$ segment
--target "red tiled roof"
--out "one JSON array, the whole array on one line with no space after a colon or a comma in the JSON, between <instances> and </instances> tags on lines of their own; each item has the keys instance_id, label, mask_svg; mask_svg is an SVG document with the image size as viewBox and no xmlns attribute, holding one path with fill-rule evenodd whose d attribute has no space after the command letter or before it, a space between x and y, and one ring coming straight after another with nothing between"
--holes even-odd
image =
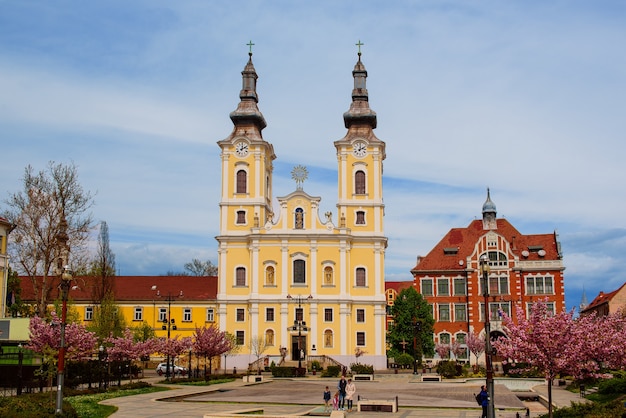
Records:
<instances>
[{"instance_id":1,"label":"red tiled roof","mask_svg":"<svg viewBox=\"0 0 626 418\"><path fill-rule=\"evenodd\" d=\"M385 281L385 290L392 289L399 293L403 290L413 286L414 282L413 280L409 281Z\"/></svg>"},{"instance_id":2,"label":"red tiled roof","mask_svg":"<svg viewBox=\"0 0 626 418\"><path fill-rule=\"evenodd\" d=\"M111 278L114 284L115 300L119 302L129 301L154 300L157 296L157 291L161 298L170 295L180 301L198 301L215 300L217 296L217 286L218 280L216 276L116 276ZM69 296L75 301L91 301L91 292L98 278L90 276L79 276L74 278ZM29 302L35 299L31 280L27 277L21 277L22 300ZM59 279L55 277L52 295L53 299L57 296ZM152 286L156 286L156 290L152 290ZM182 297L178 297L182 290Z\"/></svg>"},{"instance_id":3,"label":"red tiled roof","mask_svg":"<svg viewBox=\"0 0 626 418\"><path fill-rule=\"evenodd\" d=\"M467 266L459 264L459 260L465 261L473 252L480 237L490 231L483 229L483 223L482 218L471 222L467 228L452 228L435 247L426 256L422 257L412 271L435 270L463 270ZM545 234L523 235L505 219L497 219L497 228L492 231L502 236L511 244L511 251L522 260L555 260L561 258L558 250L555 234ZM546 254L542 257L535 251L530 251L528 247L542 247ZM524 257L521 251L529 251L528 257ZM458 250L454 254L453 249Z\"/></svg>"},{"instance_id":4,"label":"red tiled roof","mask_svg":"<svg viewBox=\"0 0 626 418\"><path fill-rule=\"evenodd\" d=\"M626 286L626 282L619 288L609 293L605 293L601 291L598 295L588 306L584 308L585 312L605 303L609 303L613 298L620 290Z\"/></svg>"}]
</instances>

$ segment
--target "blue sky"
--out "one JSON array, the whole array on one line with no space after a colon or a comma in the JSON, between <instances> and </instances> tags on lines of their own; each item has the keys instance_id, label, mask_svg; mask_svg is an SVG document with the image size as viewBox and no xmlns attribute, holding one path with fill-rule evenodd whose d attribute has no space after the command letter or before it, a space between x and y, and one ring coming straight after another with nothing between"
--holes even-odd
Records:
<instances>
[{"instance_id":1,"label":"blue sky","mask_svg":"<svg viewBox=\"0 0 626 418\"><path fill-rule=\"evenodd\" d=\"M258 74L259 106L269 124L263 135L277 151L274 194L281 197L296 189L289 173L296 164L306 165L310 173L303 190L323 199L319 212L334 211L337 197L334 141L346 134L341 115L349 108L357 40L364 42L362 59L368 71L369 104L378 114L377 136L387 143L384 177L388 247L386 262L387 280L409 280L417 255L425 255L451 227L463 227L479 216L489 186L500 217L505 217L524 234L559 232L565 257L566 299L568 309L579 303L583 286L590 301L600 290L612 291L624 283L626 245L625 194L626 70L626 24L626 5L620 1L211 1L0 1L0 136L3 171L0 180L0 197L18 191L25 166L43 169L50 160L78 165L82 186L95 193L94 219L107 221L120 275L163 274L169 270L180 271L193 258L216 260L219 193L219 142L233 129L228 114L236 107L250 39L255 43L253 60Z\"/></svg>"}]
</instances>

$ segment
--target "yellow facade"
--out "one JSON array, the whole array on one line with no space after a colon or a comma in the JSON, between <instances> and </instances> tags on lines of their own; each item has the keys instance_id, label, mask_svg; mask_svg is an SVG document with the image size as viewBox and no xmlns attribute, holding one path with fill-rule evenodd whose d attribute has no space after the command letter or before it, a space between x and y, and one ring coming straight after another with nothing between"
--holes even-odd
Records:
<instances>
[{"instance_id":1,"label":"yellow facade","mask_svg":"<svg viewBox=\"0 0 626 418\"><path fill-rule=\"evenodd\" d=\"M260 134L266 123L257 106L256 84L257 76L251 58L243 71L243 86L238 107L230 115L234 125L232 134L217 144L221 147L222 189L220 204L220 233L218 237L218 319L220 328L236 335L243 350L228 363L244 368L256 359L249 343L255 339L264 339L269 347L262 355L279 358L281 346L287 349L287 361L309 361L327 356L347 366L355 361L355 349L366 351L359 361L380 369L386 367L385 332L384 256L387 243L383 226L384 209L382 187L382 163L385 157L385 144L373 135L377 116L369 108L365 81L367 74L359 56L353 75L355 80L350 110L343 115L348 134L340 140L328 143L329 157L336 156L338 164L338 196L336 213L319 214L321 198L308 195L302 187L308 175L305 168L298 165L291 174L297 184L294 191L276 199L278 203L274 208L272 184L274 149Z\"/></svg>"}]
</instances>

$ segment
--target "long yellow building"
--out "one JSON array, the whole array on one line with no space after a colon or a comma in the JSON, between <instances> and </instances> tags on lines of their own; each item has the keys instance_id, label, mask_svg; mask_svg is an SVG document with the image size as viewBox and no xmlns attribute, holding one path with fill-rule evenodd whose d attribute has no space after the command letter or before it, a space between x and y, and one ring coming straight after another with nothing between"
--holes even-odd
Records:
<instances>
[{"instance_id":1,"label":"long yellow building","mask_svg":"<svg viewBox=\"0 0 626 418\"><path fill-rule=\"evenodd\" d=\"M292 172L296 190L277 198L278 206L273 208L273 162L276 158L273 145L261 136L266 122L258 107L257 74L252 61L252 52L242 73L243 83L238 107L229 115L235 127L228 137L220 141L222 189L220 204L220 231L218 237L218 319L220 328L234 334L243 350L228 363L244 368L255 359L251 341L265 340L269 348L262 355L280 356L282 348L288 361L300 361L327 355L345 366L355 362L355 349L366 353L358 360L379 369L386 368L384 262L387 239L384 234L384 211L382 178L385 143L375 136L376 113L370 109L366 84L367 73L360 54L353 71L354 84L350 109L343 115L347 134L333 143L338 165L338 196L336 213L319 214L321 198L308 195L302 186L308 175L306 167L296 166Z\"/></svg>"}]
</instances>

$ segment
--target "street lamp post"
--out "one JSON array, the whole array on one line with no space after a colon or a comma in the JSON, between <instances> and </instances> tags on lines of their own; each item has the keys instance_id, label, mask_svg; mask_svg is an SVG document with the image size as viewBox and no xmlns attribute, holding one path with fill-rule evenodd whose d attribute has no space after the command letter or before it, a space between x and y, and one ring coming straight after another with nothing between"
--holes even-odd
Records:
<instances>
[{"instance_id":1,"label":"street lamp post","mask_svg":"<svg viewBox=\"0 0 626 418\"><path fill-rule=\"evenodd\" d=\"M168 308L166 317L163 320L162 330L167 330L167 339L169 343L171 336L171 330L177 331L177 327L174 319L171 318L171 305L175 298L168 291L168 295L164 299L168 302ZM169 350L168 350L166 358L167 358L166 369L166 382L170 377L170 361L171 361L170 357ZM183 297L183 291L181 290L178 295L178 299ZM160 293L161 292L157 291L157 297L161 297ZM152 290L156 290L156 286L152 286Z\"/></svg>"},{"instance_id":2,"label":"street lamp post","mask_svg":"<svg viewBox=\"0 0 626 418\"><path fill-rule=\"evenodd\" d=\"M302 365L303 354L304 350L303 350L301 341L302 337L302 331L306 332L310 329L306 325L306 321L304 321L304 315L301 307L303 299L299 294L296 298L298 305L298 312L302 312L302 316L299 320L297 312L295 317L294 322L291 328L292 331L298 331L298 374L301 373ZM289 299L294 299L290 294L286 297ZM312 295L310 295L305 299L312 299Z\"/></svg>"},{"instance_id":3,"label":"street lamp post","mask_svg":"<svg viewBox=\"0 0 626 418\"><path fill-rule=\"evenodd\" d=\"M417 352L418 342L418 336L421 331L421 322L416 319L414 319L412 324L413 330L413 348L414 366L414 370L413 374L418 374L417 370L418 360Z\"/></svg>"},{"instance_id":4,"label":"street lamp post","mask_svg":"<svg viewBox=\"0 0 626 418\"><path fill-rule=\"evenodd\" d=\"M102 345L99 346L98 355L100 370L99 389L102 389L103 385L106 390L107 384L107 380L105 380L105 369L104 364L106 363L107 357L107 353L106 349L107 348ZM107 377L108 379L108 374Z\"/></svg>"},{"instance_id":5,"label":"street lamp post","mask_svg":"<svg viewBox=\"0 0 626 418\"><path fill-rule=\"evenodd\" d=\"M62 299L62 310L60 334L60 345L58 361L57 391L56 406L56 414L61 414L62 412L64 378L65 345L65 333L67 314L67 302L71 281L73 278L69 266L65 266L61 278L60 286Z\"/></svg>"},{"instance_id":6,"label":"street lamp post","mask_svg":"<svg viewBox=\"0 0 626 418\"><path fill-rule=\"evenodd\" d=\"M489 297L489 277L490 269L488 255L482 255L480 258L480 269L482 276L484 303L484 317L485 339L486 376L487 390L489 397L488 414L488 418L495 418L494 391L494 384L492 358L492 351L490 337L490 320Z\"/></svg>"}]
</instances>

